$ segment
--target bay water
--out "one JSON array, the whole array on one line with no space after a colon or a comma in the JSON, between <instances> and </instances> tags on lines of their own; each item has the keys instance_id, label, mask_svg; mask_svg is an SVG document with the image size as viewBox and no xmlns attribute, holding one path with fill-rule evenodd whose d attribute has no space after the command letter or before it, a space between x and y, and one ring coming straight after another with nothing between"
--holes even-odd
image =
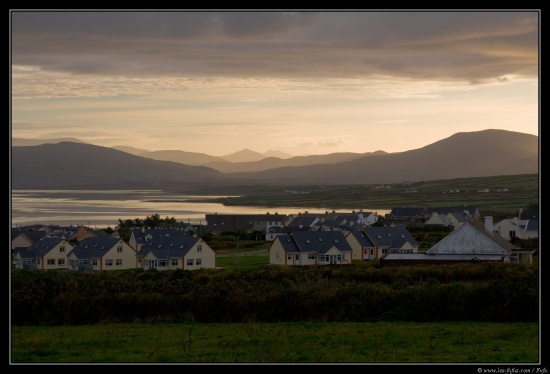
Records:
<instances>
[{"instance_id":1,"label":"bay water","mask_svg":"<svg viewBox=\"0 0 550 374\"><path fill-rule=\"evenodd\" d=\"M184 195L169 193L159 190L12 190L10 202L10 219L12 227L37 224L46 225L83 225L93 228L115 228L120 220L143 218L157 214L163 219L167 217L193 224L206 224L205 214L275 214L292 215L306 212L323 214L332 208L282 207L232 206L225 206L219 203L210 203L202 200L227 196L206 196ZM389 213L389 210L371 210L361 207L355 210L371 211L380 214ZM351 213L349 209L340 213Z\"/></svg>"}]
</instances>

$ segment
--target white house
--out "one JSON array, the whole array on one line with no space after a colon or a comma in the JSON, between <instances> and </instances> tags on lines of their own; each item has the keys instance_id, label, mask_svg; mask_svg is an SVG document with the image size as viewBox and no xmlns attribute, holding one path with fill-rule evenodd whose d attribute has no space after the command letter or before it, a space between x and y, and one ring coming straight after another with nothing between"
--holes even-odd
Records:
<instances>
[{"instance_id":1,"label":"white house","mask_svg":"<svg viewBox=\"0 0 550 374\"><path fill-rule=\"evenodd\" d=\"M136 252L130 245L121 239L110 237L91 237L78 243L67 255L68 265L69 270L110 270L131 269L136 267Z\"/></svg>"},{"instance_id":2,"label":"white house","mask_svg":"<svg viewBox=\"0 0 550 374\"><path fill-rule=\"evenodd\" d=\"M145 269L170 270L178 269L191 270L195 270L204 268L211 269L216 269L216 253L202 238L194 236L165 236L150 240L141 246L137 254L137 267Z\"/></svg>"},{"instance_id":3,"label":"white house","mask_svg":"<svg viewBox=\"0 0 550 374\"><path fill-rule=\"evenodd\" d=\"M312 265L331 265L350 264L352 259L352 250L345 238L344 234L339 231L295 231L287 235L277 236L269 249L269 263L273 265L299 266Z\"/></svg>"},{"instance_id":4,"label":"white house","mask_svg":"<svg viewBox=\"0 0 550 374\"><path fill-rule=\"evenodd\" d=\"M43 237L28 248L17 251L15 255L15 267L19 269L42 270L67 269L67 255L73 248L72 244L68 242L64 239L52 237L51 238Z\"/></svg>"}]
</instances>

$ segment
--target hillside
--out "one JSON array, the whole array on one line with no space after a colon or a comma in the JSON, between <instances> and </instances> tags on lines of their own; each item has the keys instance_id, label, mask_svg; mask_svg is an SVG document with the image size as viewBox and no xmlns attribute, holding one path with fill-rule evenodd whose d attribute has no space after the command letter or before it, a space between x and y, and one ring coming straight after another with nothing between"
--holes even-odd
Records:
<instances>
[{"instance_id":1,"label":"hillside","mask_svg":"<svg viewBox=\"0 0 550 374\"><path fill-rule=\"evenodd\" d=\"M169 182L183 182L188 183L214 181L223 174L213 169L201 166L189 166L173 162L159 161L133 155L110 148L80 143L65 142L54 144L44 144L37 146L29 146L13 147L11 154L11 188L18 189L65 188L108 186L120 184L130 184L137 187L141 186L160 185Z\"/></svg>"},{"instance_id":2,"label":"hillside","mask_svg":"<svg viewBox=\"0 0 550 374\"><path fill-rule=\"evenodd\" d=\"M205 166L192 166L169 161L161 161L134 155L110 148L81 143L65 142L35 146L13 147L11 153L12 189L65 188L72 186L110 186L131 184L133 188L153 186L161 187L165 184L182 183L198 185L253 185L257 184L278 185L314 184L319 185L395 183L461 178L539 173L539 136L501 130L483 130L485 131L459 133L422 148L398 153L375 152L356 158L356 154L333 154L321 156L304 156L287 159L269 158L243 165L252 169L262 162L268 170L224 173ZM314 165L276 167L281 163L293 162L297 164L314 160L319 163ZM238 155L251 155L249 150Z\"/></svg>"}]
</instances>

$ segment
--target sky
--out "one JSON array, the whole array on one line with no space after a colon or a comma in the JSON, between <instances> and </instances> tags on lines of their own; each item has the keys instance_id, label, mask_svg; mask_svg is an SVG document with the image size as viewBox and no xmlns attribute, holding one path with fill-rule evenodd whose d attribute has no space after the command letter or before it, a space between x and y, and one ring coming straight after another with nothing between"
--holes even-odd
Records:
<instances>
[{"instance_id":1,"label":"sky","mask_svg":"<svg viewBox=\"0 0 550 374\"><path fill-rule=\"evenodd\" d=\"M178 150L223 156L246 148L261 153L274 149L291 155L325 154L339 152L399 152L423 147L458 133L497 129L539 135L540 10L503 11L248 11L46 11L10 10L11 34L11 138L42 139L72 137L103 147L129 146L146 150Z\"/></svg>"}]
</instances>

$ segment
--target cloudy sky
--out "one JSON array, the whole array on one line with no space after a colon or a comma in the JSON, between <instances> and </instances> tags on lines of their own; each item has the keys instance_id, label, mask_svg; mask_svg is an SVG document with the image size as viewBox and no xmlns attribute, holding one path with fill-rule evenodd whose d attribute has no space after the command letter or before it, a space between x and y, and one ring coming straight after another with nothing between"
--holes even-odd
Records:
<instances>
[{"instance_id":1,"label":"cloudy sky","mask_svg":"<svg viewBox=\"0 0 550 374\"><path fill-rule=\"evenodd\" d=\"M294 155L376 151L397 152L423 147L459 132L501 129L539 135L539 10L514 11L387 12L377 11L300 12L206 11L52 12L11 10L11 133L14 138L42 139L72 137L100 146L129 146L150 150L182 150L220 156L246 148L259 152L275 149Z\"/></svg>"}]
</instances>

